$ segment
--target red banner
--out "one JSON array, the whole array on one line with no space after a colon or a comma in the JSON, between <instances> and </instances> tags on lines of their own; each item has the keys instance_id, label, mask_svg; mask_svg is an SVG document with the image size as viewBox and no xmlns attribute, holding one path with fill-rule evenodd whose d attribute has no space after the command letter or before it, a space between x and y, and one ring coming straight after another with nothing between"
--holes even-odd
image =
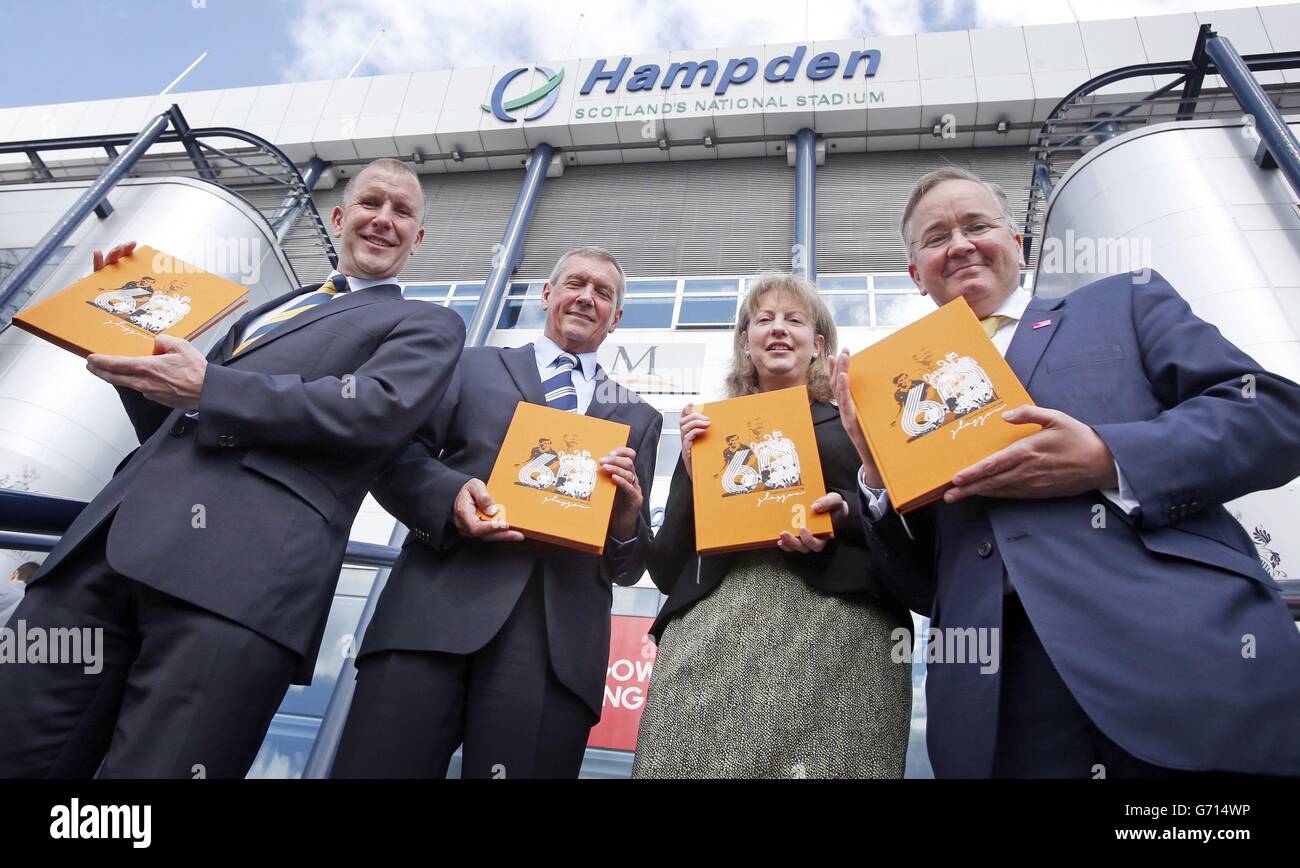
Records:
<instances>
[{"instance_id":1,"label":"red banner","mask_svg":"<svg viewBox=\"0 0 1300 868\"><path fill-rule=\"evenodd\" d=\"M601 720L590 732L588 747L628 751L635 750L640 718L647 697L656 650L655 642L646 634L654 620L648 617L612 616L610 650Z\"/></svg>"}]
</instances>

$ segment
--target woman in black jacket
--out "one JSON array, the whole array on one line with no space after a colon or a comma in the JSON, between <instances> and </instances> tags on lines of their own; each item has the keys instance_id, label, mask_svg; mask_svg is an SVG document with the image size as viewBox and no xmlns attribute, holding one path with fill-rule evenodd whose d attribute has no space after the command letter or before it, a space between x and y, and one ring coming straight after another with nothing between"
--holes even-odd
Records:
<instances>
[{"instance_id":1,"label":"woman in black jacket","mask_svg":"<svg viewBox=\"0 0 1300 868\"><path fill-rule=\"evenodd\" d=\"M788 274L763 274L748 292L735 332L733 369L726 386L730 397L806 384L809 389L813 422L827 494L816 502L813 510L833 516L834 540L783 532L774 549L703 556L696 554L693 473L712 474L712 468L692 469L692 444L709 422L689 404L681 415L682 455L673 475L664 521L652 543L648 572L668 599L651 629L659 647L638 739L634 777L902 777L908 737L911 701L910 665L893 649L910 644L911 616L876 583L862 527L856 476L859 461L832 403L826 359L837 351L834 319L811 283Z\"/></svg>"}]
</instances>

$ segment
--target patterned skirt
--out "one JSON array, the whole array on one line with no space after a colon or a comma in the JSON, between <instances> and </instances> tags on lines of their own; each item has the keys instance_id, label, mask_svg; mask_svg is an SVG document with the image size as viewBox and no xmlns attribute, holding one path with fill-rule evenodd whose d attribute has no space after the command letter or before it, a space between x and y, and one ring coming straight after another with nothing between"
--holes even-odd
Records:
<instances>
[{"instance_id":1,"label":"patterned skirt","mask_svg":"<svg viewBox=\"0 0 1300 868\"><path fill-rule=\"evenodd\" d=\"M910 664L891 662L894 628L905 625L873 602L819 593L787 569L777 552L745 553L711 594L668 624L662 636L641 721L632 775L643 778L777 778L902 777L910 727L911 695Z\"/></svg>"}]
</instances>

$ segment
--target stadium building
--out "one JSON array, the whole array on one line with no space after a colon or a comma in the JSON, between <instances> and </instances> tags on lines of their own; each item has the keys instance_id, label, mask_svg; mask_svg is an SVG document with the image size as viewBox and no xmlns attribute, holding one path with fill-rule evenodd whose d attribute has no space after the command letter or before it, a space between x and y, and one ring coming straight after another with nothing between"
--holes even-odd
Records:
<instances>
[{"instance_id":1,"label":"stadium building","mask_svg":"<svg viewBox=\"0 0 1300 868\"><path fill-rule=\"evenodd\" d=\"M133 238L250 286L250 305L328 275L334 248L320 218L340 201L344 183L374 157L398 157L420 174L427 203L424 241L403 273L405 295L461 313L473 342L513 347L535 339L543 323L540 289L561 252L596 244L616 253L629 277L624 317L599 354L609 374L645 397L666 416L651 501L659 517L680 448L676 422L683 404L717 399L730 355L731 328L749 279L762 269L792 269L813 278L837 319L841 344L856 351L934 308L914 290L897 226L910 186L923 173L949 163L1003 185L1026 238L1024 284L1058 295L1111 271L1158 267L1208 320L1269 368L1300 380L1300 214L1285 149L1249 90L1228 75L1223 36L1275 113L1300 114L1300 3L1291 5L1024 27L678 51L634 56L592 54L577 58L5 109L0 115L0 488L88 501L136 441L112 389L85 372L80 360L7 325L15 310L89 272L90 249ZM281 778L322 773L348 703L354 635L402 531L371 499L356 522L313 685L290 689L252 774ZM626 776L649 671L640 638L662 599L647 577L636 588L614 588L614 636L604 718L592 735L584 775ZM1300 549L1276 532L1296 512L1294 486L1234 503L1275 576L1299 570ZM923 664L916 662L909 775L925 777ZM8 534L3 569L40 555L41 538ZM1095 244L1086 267L1078 242Z\"/></svg>"}]
</instances>

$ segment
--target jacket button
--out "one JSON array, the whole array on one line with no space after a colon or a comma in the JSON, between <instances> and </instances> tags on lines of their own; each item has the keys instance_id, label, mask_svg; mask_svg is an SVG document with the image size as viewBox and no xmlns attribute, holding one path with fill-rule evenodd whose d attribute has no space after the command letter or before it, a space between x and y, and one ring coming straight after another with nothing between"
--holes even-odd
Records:
<instances>
[{"instance_id":1,"label":"jacket button","mask_svg":"<svg viewBox=\"0 0 1300 868\"><path fill-rule=\"evenodd\" d=\"M224 447L232 447L238 444L235 436L227 434L218 435L217 442L218 445Z\"/></svg>"},{"instance_id":2,"label":"jacket button","mask_svg":"<svg viewBox=\"0 0 1300 868\"><path fill-rule=\"evenodd\" d=\"M989 541L984 541L978 547L978 553L981 558L988 558L991 554L993 550L993 546Z\"/></svg>"},{"instance_id":3,"label":"jacket button","mask_svg":"<svg viewBox=\"0 0 1300 868\"><path fill-rule=\"evenodd\" d=\"M184 414L185 418L190 419L196 419L199 415L199 410L194 409L185 412Z\"/></svg>"},{"instance_id":4,"label":"jacket button","mask_svg":"<svg viewBox=\"0 0 1300 868\"><path fill-rule=\"evenodd\" d=\"M186 430L186 424L182 421L177 421L171 426L170 433L173 436L180 436L184 434Z\"/></svg>"}]
</instances>

